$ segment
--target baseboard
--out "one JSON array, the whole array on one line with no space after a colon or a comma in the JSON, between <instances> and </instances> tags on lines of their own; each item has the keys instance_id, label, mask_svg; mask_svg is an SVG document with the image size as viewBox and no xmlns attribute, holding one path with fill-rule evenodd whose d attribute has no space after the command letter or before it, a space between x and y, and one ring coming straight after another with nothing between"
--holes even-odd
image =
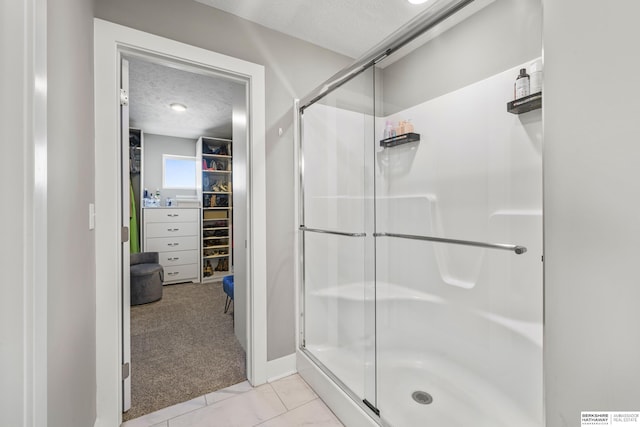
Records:
<instances>
[{"instance_id":1,"label":"baseboard","mask_svg":"<svg viewBox=\"0 0 640 427\"><path fill-rule=\"evenodd\" d=\"M267 362L267 382L271 382L276 380L293 374L297 372L296 365L296 354L292 352L292 354Z\"/></svg>"}]
</instances>

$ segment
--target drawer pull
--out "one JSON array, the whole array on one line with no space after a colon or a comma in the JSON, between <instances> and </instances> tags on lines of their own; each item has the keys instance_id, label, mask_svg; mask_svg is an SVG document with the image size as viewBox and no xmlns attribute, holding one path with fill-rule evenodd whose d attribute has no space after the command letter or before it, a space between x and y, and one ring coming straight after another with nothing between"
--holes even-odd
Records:
<instances>
[{"instance_id":1,"label":"drawer pull","mask_svg":"<svg viewBox=\"0 0 640 427\"><path fill-rule=\"evenodd\" d=\"M177 217L180 215L176 213L170 213L166 215L169 217Z\"/></svg>"},{"instance_id":2,"label":"drawer pull","mask_svg":"<svg viewBox=\"0 0 640 427\"><path fill-rule=\"evenodd\" d=\"M173 242L175 243L168 243L167 245L171 247L177 246L180 244L177 242Z\"/></svg>"},{"instance_id":3,"label":"drawer pull","mask_svg":"<svg viewBox=\"0 0 640 427\"><path fill-rule=\"evenodd\" d=\"M181 230L178 228L168 228L167 231L171 232L175 232Z\"/></svg>"},{"instance_id":4,"label":"drawer pull","mask_svg":"<svg viewBox=\"0 0 640 427\"><path fill-rule=\"evenodd\" d=\"M173 275L177 275L180 273L178 272L168 272L167 274L171 276Z\"/></svg>"},{"instance_id":5,"label":"drawer pull","mask_svg":"<svg viewBox=\"0 0 640 427\"><path fill-rule=\"evenodd\" d=\"M172 257L168 258L168 261L174 261L179 260L179 257Z\"/></svg>"}]
</instances>

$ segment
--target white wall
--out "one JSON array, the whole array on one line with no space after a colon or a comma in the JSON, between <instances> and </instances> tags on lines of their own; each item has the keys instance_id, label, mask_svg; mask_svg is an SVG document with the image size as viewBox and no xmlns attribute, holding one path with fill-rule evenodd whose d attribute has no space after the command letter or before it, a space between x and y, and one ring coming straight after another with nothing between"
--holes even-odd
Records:
<instances>
[{"instance_id":1,"label":"white wall","mask_svg":"<svg viewBox=\"0 0 640 427\"><path fill-rule=\"evenodd\" d=\"M89 230L89 205L94 199L94 173L93 54L93 0L61 0L49 3L48 12L48 211L48 403L48 427L85 427L93 425L96 412L96 359L94 233Z\"/></svg>"},{"instance_id":2,"label":"white wall","mask_svg":"<svg viewBox=\"0 0 640 427\"><path fill-rule=\"evenodd\" d=\"M640 3L633 0L623 0L608 4L576 0L544 1L544 42L545 52L544 115L545 290L545 350L547 427L579 426L580 410L639 410L640 406L640 333L640 292L638 266L640 255L640 143L640 111L637 86L630 83L640 64L638 52Z\"/></svg>"},{"instance_id":3,"label":"white wall","mask_svg":"<svg viewBox=\"0 0 640 427\"><path fill-rule=\"evenodd\" d=\"M264 65L266 74L266 99L267 219L267 309L268 361L293 353L295 349L294 278L293 243L294 239L293 172L293 99L304 95L351 61L351 59L303 41L293 38L191 0L96 0L96 17L234 57ZM283 129L282 137L278 135L278 127Z\"/></svg>"}]
</instances>

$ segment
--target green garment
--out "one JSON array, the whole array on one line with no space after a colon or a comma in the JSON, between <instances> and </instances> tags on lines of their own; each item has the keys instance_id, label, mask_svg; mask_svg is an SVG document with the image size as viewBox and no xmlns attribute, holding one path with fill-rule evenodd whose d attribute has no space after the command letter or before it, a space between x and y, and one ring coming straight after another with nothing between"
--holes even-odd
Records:
<instances>
[{"instance_id":1,"label":"green garment","mask_svg":"<svg viewBox=\"0 0 640 427\"><path fill-rule=\"evenodd\" d=\"M135 199L132 185L130 185L130 253L136 253L140 252L138 231L137 218Z\"/></svg>"}]
</instances>

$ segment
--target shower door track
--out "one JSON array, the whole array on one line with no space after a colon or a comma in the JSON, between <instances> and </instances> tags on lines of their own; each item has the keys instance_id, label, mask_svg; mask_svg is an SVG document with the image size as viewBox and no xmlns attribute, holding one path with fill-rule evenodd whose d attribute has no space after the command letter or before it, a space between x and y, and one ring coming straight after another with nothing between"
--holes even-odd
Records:
<instances>
[{"instance_id":1,"label":"shower door track","mask_svg":"<svg viewBox=\"0 0 640 427\"><path fill-rule=\"evenodd\" d=\"M519 245L491 243L464 240L441 238L436 237L415 235L391 233L374 233L374 237L391 237L416 240L463 245L511 251L518 255L525 253L528 249L526 247Z\"/></svg>"},{"instance_id":2,"label":"shower door track","mask_svg":"<svg viewBox=\"0 0 640 427\"><path fill-rule=\"evenodd\" d=\"M362 399L355 393L321 361L309 350L304 346L299 346L299 350L310 360L332 381L357 405L376 423L382 426L381 421L380 412L378 408L366 399Z\"/></svg>"}]
</instances>

